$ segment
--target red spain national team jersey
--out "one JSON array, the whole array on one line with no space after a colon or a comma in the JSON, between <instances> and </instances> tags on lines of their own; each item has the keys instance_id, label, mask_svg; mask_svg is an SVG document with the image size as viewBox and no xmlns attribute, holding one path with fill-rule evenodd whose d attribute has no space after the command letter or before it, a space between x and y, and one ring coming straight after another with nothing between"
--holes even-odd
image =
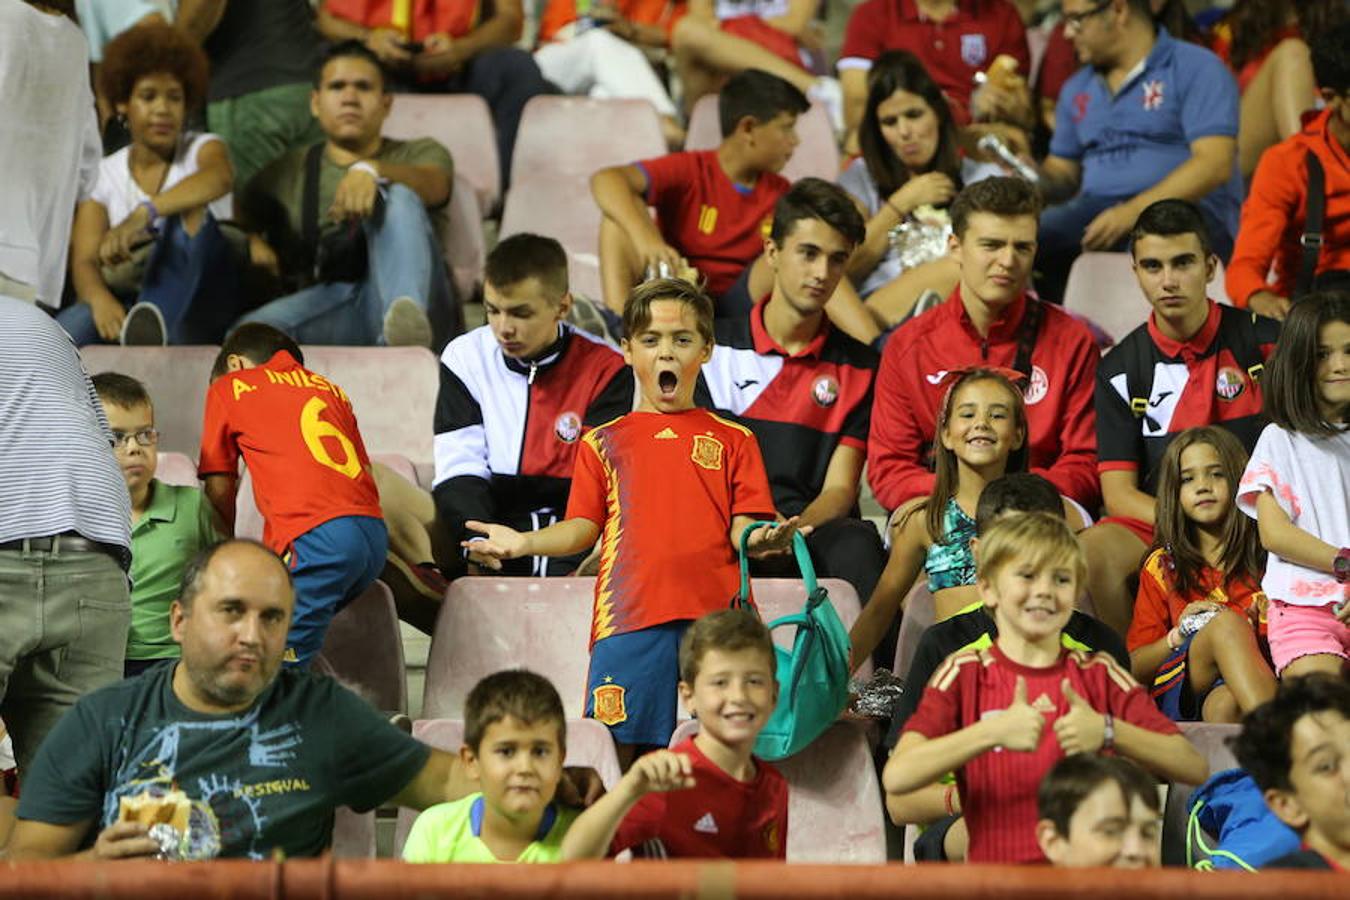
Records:
<instances>
[{"instance_id":1,"label":"red spain national team jersey","mask_svg":"<svg viewBox=\"0 0 1350 900\"><path fill-rule=\"evenodd\" d=\"M632 412L586 433L578 450L566 518L586 518L600 525L601 559L595 590L591 641L725 609L740 586L737 553L729 538L733 516L744 515L773 518L774 504L756 439L748 429L699 408L677 413Z\"/></svg>"},{"instance_id":2,"label":"red spain national team jersey","mask_svg":"<svg viewBox=\"0 0 1350 900\"><path fill-rule=\"evenodd\" d=\"M756 758L756 777L748 782L737 781L706 757L691 738L672 748L674 752L689 755L696 787L672 792L655 792L644 795L624 817L609 848L611 854L652 841L659 841L664 855L673 858L764 858L784 860L786 856L789 790L785 777L772 766Z\"/></svg>"},{"instance_id":3,"label":"red spain national team jersey","mask_svg":"<svg viewBox=\"0 0 1350 900\"><path fill-rule=\"evenodd\" d=\"M1011 706L1018 676L1026 678L1028 702L1047 717L1037 750L1027 753L996 748L973 758L957 771L957 784L969 834L968 862L1026 863L1044 861L1035 837L1038 787L1043 777L1064 754L1051 726L1070 709L1061 687L1063 679L1099 713L1109 712L1117 719L1165 735L1179 734L1178 726L1162 714L1130 674L1106 654L1064 650L1055 665L1038 669L1012 662L996 644L987 649L957 651L936 669L904 731L935 739L972 725Z\"/></svg>"},{"instance_id":4,"label":"red spain national team jersey","mask_svg":"<svg viewBox=\"0 0 1350 900\"><path fill-rule=\"evenodd\" d=\"M345 516L382 517L378 492L349 398L336 384L300 366L288 352L280 351L262 366L223 375L213 382L207 396L198 475L236 474L241 453L252 476L255 500L265 522L263 542L277 553L285 553L294 539L329 520Z\"/></svg>"},{"instance_id":5,"label":"red spain national team jersey","mask_svg":"<svg viewBox=\"0 0 1350 900\"><path fill-rule=\"evenodd\" d=\"M658 226L663 238L705 276L707 292L718 299L732 287L744 269L762 253L764 238L769 234L774 204L789 188L791 183L776 173L761 172L752 190L739 188L720 167L716 150L678 152L637 163L647 176L647 202L656 209Z\"/></svg>"}]
</instances>

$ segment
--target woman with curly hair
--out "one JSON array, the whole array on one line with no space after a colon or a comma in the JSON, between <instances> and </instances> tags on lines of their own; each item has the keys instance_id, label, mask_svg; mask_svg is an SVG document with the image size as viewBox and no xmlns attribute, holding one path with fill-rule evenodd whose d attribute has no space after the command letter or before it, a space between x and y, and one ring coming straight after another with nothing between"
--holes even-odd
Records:
<instances>
[{"instance_id":1,"label":"woman with curly hair","mask_svg":"<svg viewBox=\"0 0 1350 900\"><path fill-rule=\"evenodd\" d=\"M127 30L108 44L99 77L102 91L131 132L130 145L102 159L92 195L77 207L72 235L72 281L80 302L62 311L58 319L79 345L101 341L130 343L217 342L237 314L231 253L216 221L230 216L232 172L227 146L217 136L184 132L186 116L202 104L209 76L206 55L178 28L154 23Z\"/></svg>"},{"instance_id":2,"label":"woman with curly hair","mask_svg":"<svg viewBox=\"0 0 1350 900\"><path fill-rule=\"evenodd\" d=\"M1231 11L1215 28L1214 49L1236 74L1241 94L1238 142L1240 168L1244 178L1251 178L1262 153L1274 144L1301 131L1303 113L1315 107L1318 91L1313 74L1308 39L1350 19L1345 0L1238 0Z\"/></svg>"}]
</instances>

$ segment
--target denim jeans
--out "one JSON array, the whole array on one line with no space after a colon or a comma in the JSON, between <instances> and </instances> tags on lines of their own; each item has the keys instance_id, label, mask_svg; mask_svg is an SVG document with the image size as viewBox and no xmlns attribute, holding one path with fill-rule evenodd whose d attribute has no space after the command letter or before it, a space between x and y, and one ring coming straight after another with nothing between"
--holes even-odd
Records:
<instances>
[{"instance_id":1,"label":"denim jeans","mask_svg":"<svg viewBox=\"0 0 1350 900\"><path fill-rule=\"evenodd\" d=\"M65 711L86 693L121 679L130 619L130 598L127 578L117 561L105 553L90 551L60 553L59 549L50 551L0 550L0 714L13 739L19 771L28 768L42 740Z\"/></svg>"},{"instance_id":2,"label":"denim jeans","mask_svg":"<svg viewBox=\"0 0 1350 900\"><path fill-rule=\"evenodd\" d=\"M385 199L379 212L363 222L368 247L369 271L364 282L337 282L317 284L271 302L242 318L239 323L260 322L276 327L300 343L326 345L375 345L383 342L383 318L393 300L406 296L428 311L453 304L448 273L430 220L419 196L405 185L393 184L384 189Z\"/></svg>"}]
</instances>

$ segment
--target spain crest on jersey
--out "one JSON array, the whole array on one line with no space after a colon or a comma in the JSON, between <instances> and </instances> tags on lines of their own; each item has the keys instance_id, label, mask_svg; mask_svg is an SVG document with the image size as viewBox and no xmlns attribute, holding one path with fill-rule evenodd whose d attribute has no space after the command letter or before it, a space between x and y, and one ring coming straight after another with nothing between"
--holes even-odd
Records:
<instances>
[{"instance_id":1,"label":"spain crest on jersey","mask_svg":"<svg viewBox=\"0 0 1350 900\"><path fill-rule=\"evenodd\" d=\"M720 441L708 434L694 435L691 457L694 462L701 467L710 470L721 470L723 463L723 456L724 446Z\"/></svg>"}]
</instances>

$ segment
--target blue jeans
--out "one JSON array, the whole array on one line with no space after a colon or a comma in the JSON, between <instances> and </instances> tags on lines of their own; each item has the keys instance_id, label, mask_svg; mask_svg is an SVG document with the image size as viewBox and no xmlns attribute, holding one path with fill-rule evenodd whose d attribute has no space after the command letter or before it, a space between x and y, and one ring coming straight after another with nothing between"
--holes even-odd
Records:
<instances>
[{"instance_id":1,"label":"blue jeans","mask_svg":"<svg viewBox=\"0 0 1350 900\"><path fill-rule=\"evenodd\" d=\"M236 264L229 245L214 217L207 213L196 235L188 235L177 215L167 219L147 262L139 296L119 299L128 307L137 301L153 303L164 317L169 344L214 344L223 340L227 327L237 315L239 291ZM87 303L79 302L60 311L56 318L79 347L103 342L95 325L91 308Z\"/></svg>"},{"instance_id":2,"label":"blue jeans","mask_svg":"<svg viewBox=\"0 0 1350 900\"><path fill-rule=\"evenodd\" d=\"M239 323L260 322L276 327L300 343L326 345L375 345L383 342L383 317L395 298L408 296L425 310L450 307L452 303L448 274L433 227L421 200L413 190L399 183L386 187L381 210L363 222L368 247L369 271L364 282L337 282L317 284L271 302L240 319Z\"/></svg>"},{"instance_id":3,"label":"blue jeans","mask_svg":"<svg viewBox=\"0 0 1350 900\"><path fill-rule=\"evenodd\" d=\"M1037 253L1035 268L1037 273L1036 288L1041 299L1061 304L1071 264L1082 251L1081 242L1088 225L1102 212L1130 198L1080 194L1071 200L1046 208L1040 216ZM1200 207L1208 228L1213 252L1226 262L1231 254L1233 242L1226 225L1213 217L1205 207ZM1127 237L1108 250L1123 251L1129 249Z\"/></svg>"},{"instance_id":4,"label":"blue jeans","mask_svg":"<svg viewBox=\"0 0 1350 900\"><path fill-rule=\"evenodd\" d=\"M325 522L295 538L285 559L291 572L295 596L293 617L288 633L285 660L288 665L307 666L322 648L327 630L334 616L375 581L384 567L388 548L386 525L382 519L365 516L343 516Z\"/></svg>"}]
</instances>

